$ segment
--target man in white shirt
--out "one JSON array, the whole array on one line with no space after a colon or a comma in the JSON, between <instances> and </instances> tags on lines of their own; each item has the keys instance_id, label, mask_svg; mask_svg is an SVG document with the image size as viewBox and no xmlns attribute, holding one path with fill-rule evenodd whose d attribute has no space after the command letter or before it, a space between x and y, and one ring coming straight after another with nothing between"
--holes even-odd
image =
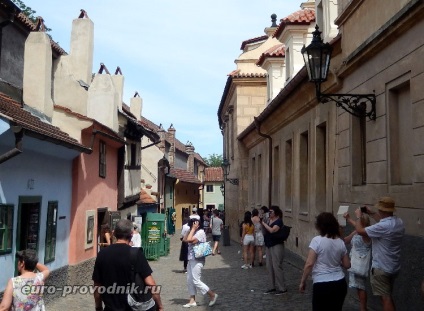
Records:
<instances>
[{"instance_id":1,"label":"man in white shirt","mask_svg":"<svg viewBox=\"0 0 424 311\"><path fill-rule=\"evenodd\" d=\"M193 219L194 218L199 220L200 222L200 217L197 213L197 209L198 208L194 207L192 209L192 215L189 216L190 219Z\"/></svg>"},{"instance_id":2,"label":"man in white shirt","mask_svg":"<svg viewBox=\"0 0 424 311\"><path fill-rule=\"evenodd\" d=\"M350 223L355 226L355 230L359 235L371 238L372 242L372 258L371 281L373 294L381 297L381 301L384 311L388 311L395 310L395 306L392 297L393 283L400 269L400 261L401 243L405 232L405 228L402 220L393 214L395 210L395 201L389 197L382 197L375 206L379 212L373 212L366 206L366 213L372 216L378 223L364 228L360 219L360 209L355 213L358 218L356 222L350 220Z\"/></svg>"}]
</instances>

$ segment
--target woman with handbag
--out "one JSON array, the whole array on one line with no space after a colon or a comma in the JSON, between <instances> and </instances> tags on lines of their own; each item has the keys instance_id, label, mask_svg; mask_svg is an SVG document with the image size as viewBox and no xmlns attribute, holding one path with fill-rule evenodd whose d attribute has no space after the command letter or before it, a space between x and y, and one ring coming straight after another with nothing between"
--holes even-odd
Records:
<instances>
[{"instance_id":1,"label":"woman with handbag","mask_svg":"<svg viewBox=\"0 0 424 311\"><path fill-rule=\"evenodd\" d=\"M277 206L274 205L269 208L269 219L267 224L261 220L261 224L265 230L264 241L266 248L266 264L272 287L263 294L284 295L287 291L283 267L284 253L284 242L280 234L283 227L282 215L283 216L281 209Z\"/></svg>"},{"instance_id":2,"label":"woman with handbag","mask_svg":"<svg viewBox=\"0 0 424 311\"><path fill-rule=\"evenodd\" d=\"M190 230L184 238L184 241L188 243L188 255L187 278L188 291L190 296L189 302L182 307L187 308L194 307L198 306L195 300L195 296L198 290L204 295L208 294L210 299L209 306L215 305L218 295L211 290L206 284L201 281L201 272L205 264L205 257L196 258L194 250L195 245L206 242L206 235L203 229L200 229L199 219L190 219L189 224Z\"/></svg>"},{"instance_id":3,"label":"woman with handbag","mask_svg":"<svg viewBox=\"0 0 424 311\"><path fill-rule=\"evenodd\" d=\"M349 288L356 288L360 304L360 311L367 311L367 294L365 286L370 264L371 254L371 238L358 235L355 230L350 235L344 238L346 244L351 244L352 248L350 253L351 263L351 269L349 269ZM355 212L356 215L360 220L364 228L370 226L370 220L368 215L361 212L359 207ZM347 212L343 216L350 222L355 222L347 217Z\"/></svg>"}]
</instances>

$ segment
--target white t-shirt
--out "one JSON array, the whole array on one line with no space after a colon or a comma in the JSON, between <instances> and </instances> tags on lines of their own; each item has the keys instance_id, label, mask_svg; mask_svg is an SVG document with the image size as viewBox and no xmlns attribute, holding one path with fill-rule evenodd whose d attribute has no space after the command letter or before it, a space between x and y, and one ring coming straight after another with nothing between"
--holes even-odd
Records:
<instances>
[{"instance_id":1,"label":"white t-shirt","mask_svg":"<svg viewBox=\"0 0 424 311\"><path fill-rule=\"evenodd\" d=\"M196 233L195 231L194 237L200 242L206 242L206 235L204 230L202 229L198 229ZM194 252L193 248L194 244L190 243L188 245L188 260L205 260L204 257L200 259L196 259L194 256Z\"/></svg>"},{"instance_id":2,"label":"white t-shirt","mask_svg":"<svg viewBox=\"0 0 424 311\"><path fill-rule=\"evenodd\" d=\"M188 224L184 224L181 231L181 237L185 238L184 237L190 230L190 228Z\"/></svg>"},{"instance_id":3,"label":"white t-shirt","mask_svg":"<svg viewBox=\"0 0 424 311\"><path fill-rule=\"evenodd\" d=\"M309 246L310 250L311 249L317 254L317 258L312 271L312 275L313 283L326 282L341 280L345 277L344 272L341 265L342 259L347 253L347 249L343 240L339 238L333 239L325 237L319 236L315 236L312 240Z\"/></svg>"},{"instance_id":4,"label":"white t-shirt","mask_svg":"<svg viewBox=\"0 0 424 311\"><path fill-rule=\"evenodd\" d=\"M141 236L137 231L135 234L134 232L131 240L132 244L133 243L132 247L141 247Z\"/></svg>"}]
</instances>

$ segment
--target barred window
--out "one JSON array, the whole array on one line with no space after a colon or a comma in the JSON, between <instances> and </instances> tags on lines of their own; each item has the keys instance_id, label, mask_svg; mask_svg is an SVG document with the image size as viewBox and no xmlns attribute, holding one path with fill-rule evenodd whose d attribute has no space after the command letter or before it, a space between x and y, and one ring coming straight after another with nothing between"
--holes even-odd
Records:
<instances>
[{"instance_id":1,"label":"barred window","mask_svg":"<svg viewBox=\"0 0 424 311\"><path fill-rule=\"evenodd\" d=\"M0 204L0 254L11 253L12 249L13 227L13 223L14 205Z\"/></svg>"}]
</instances>

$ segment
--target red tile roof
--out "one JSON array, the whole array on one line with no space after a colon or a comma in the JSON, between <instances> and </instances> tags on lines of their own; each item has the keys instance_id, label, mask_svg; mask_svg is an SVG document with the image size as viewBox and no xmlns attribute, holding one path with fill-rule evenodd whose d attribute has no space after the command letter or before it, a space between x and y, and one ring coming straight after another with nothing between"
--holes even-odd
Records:
<instances>
[{"instance_id":1,"label":"red tile roof","mask_svg":"<svg viewBox=\"0 0 424 311\"><path fill-rule=\"evenodd\" d=\"M204 180L206 182L220 182L224 180L223 175L223 169L220 167L209 167L205 169L205 173Z\"/></svg>"},{"instance_id":2,"label":"red tile roof","mask_svg":"<svg viewBox=\"0 0 424 311\"><path fill-rule=\"evenodd\" d=\"M256 43L262 41L264 41L269 38L268 37L267 35L262 35L264 36L257 37L243 41L242 44L240 48L241 50L245 50L243 49L245 48L247 44Z\"/></svg>"},{"instance_id":3,"label":"red tile roof","mask_svg":"<svg viewBox=\"0 0 424 311\"><path fill-rule=\"evenodd\" d=\"M240 70L235 70L228 74L231 78L263 78L267 76L267 74L265 73L240 73Z\"/></svg>"},{"instance_id":4,"label":"red tile roof","mask_svg":"<svg viewBox=\"0 0 424 311\"><path fill-rule=\"evenodd\" d=\"M281 34L287 25L306 25L310 24L316 20L315 15L315 10L310 8L305 8L303 9L295 12L284 18L280 20L280 24L274 34L273 37L278 38Z\"/></svg>"},{"instance_id":5,"label":"red tile roof","mask_svg":"<svg viewBox=\"0 0 424 311\"><path fill-rule=\"evenodd\" d=\"M11 122L15 122L17 125L22 127L26 132L30 132L47 138L54 143L83 152L88 153L92 151L89 148L81 144L76 140L72 138L66 133L60 130L59 128L41 120L22 107L21 104L13 100L0 92L0 114L6 116Z\"/></svg>"},{"instance_id":6,"label":"red tile roof","mask_svg":"<svg viewBox=\"0 0 424 311\"><path fill-rule=\"evenodd\" d=\"M256 64L256 65L261 66L267 58L276 58L285 57L285 48L284 44L280 44L272 47L263 53L260 57Z\"/></svg>"},{"instance_id":7,"label":"red tile roof","mask_svg":"<svg viewBox=\"0 0 424 311\"><path fill-rule=\"evenodd\" d=\"M156 199L149 194L143 189L141 189L140 196L139 202L138 200L136 203L137 204L146 204L157 203Z\"/></svg>"},{"instance_id":8,"label":"red tile roof","mask_svg":"<svg viewBox=\"0 0 424 311\"><path fill-rule=\"evenodd\" d=\"M170 177L173 177L178 179L183 182L197 184L202 184L202 183L195 175L191 173L186 170L181 169L171 168L170 173Z\"/></svg>"}]
</instances>

